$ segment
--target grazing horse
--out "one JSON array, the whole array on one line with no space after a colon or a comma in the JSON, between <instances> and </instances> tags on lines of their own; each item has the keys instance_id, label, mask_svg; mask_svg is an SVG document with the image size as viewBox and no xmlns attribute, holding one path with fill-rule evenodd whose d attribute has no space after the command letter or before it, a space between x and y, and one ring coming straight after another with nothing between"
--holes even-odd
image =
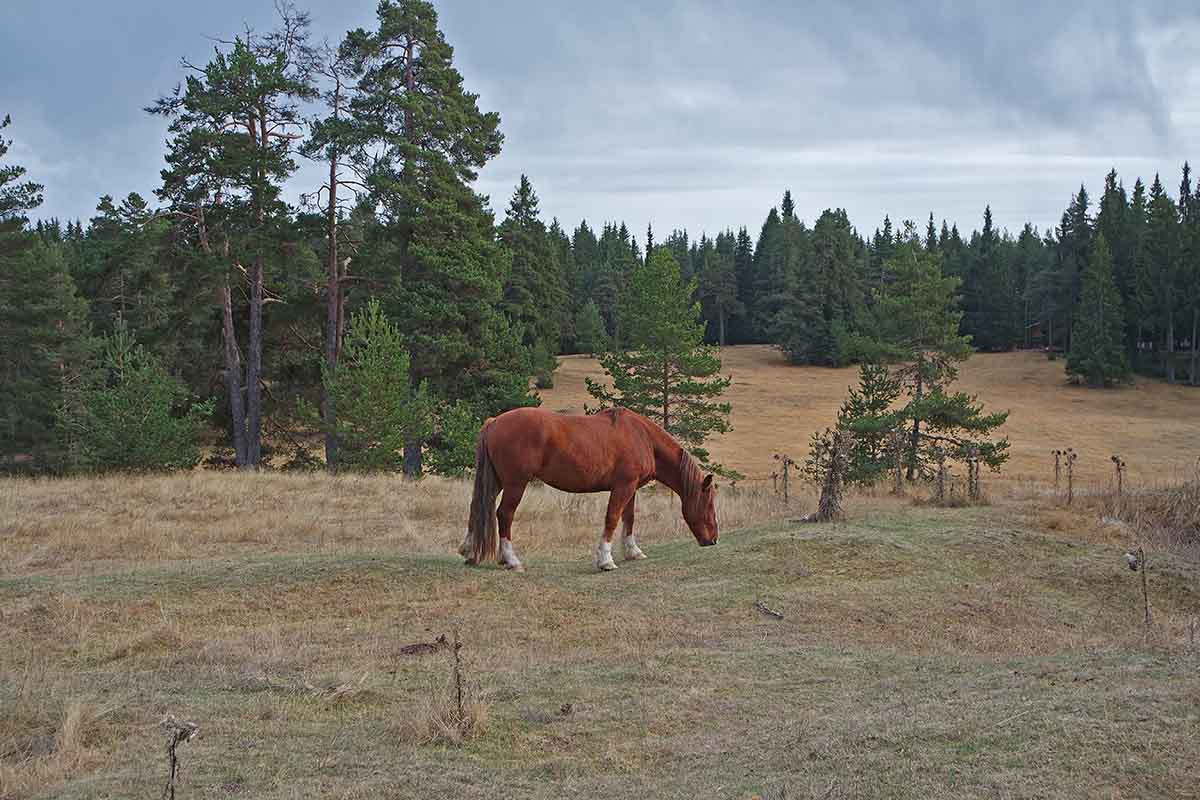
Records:
<instances>
[{"instance_id":1,"label":"grazing horse","mask_svg":"<svg viewBox=\"0 0 1200 800\"><path fill-rule=\"evenodd\" d=\"M510 542L513 517L528 483L536 478L557 489L572 493L610 492L602 534L595 550L594 566L603 571L617 569L612 557L612 537L619 519L623 522L623 550L626 561L644 558L633 532L635 495L639 487L656 480L673 490L682 500L682 515L701 547L716 544L718 537L712 474L704 475L696 460L659 426L635 412L617 407L589 416L563 415L535 408L518 408L487 420L481 430L477 446L474 486L467 534L459 551L469 565L494 557L507 569L523 570ZM496 496L503 493L497 510Z\"/></svg>"}]
</instances>

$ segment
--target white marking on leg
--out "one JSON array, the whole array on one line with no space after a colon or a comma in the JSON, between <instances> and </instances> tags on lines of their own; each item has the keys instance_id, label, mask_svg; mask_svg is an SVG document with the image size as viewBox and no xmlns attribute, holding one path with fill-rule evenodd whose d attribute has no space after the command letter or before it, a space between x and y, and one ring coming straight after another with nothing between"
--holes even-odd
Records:
<instances>
[{"instance_id":1,"label":"white marking on leg","mask_svg":"<svg viewBox=\"0 0 1200 800\"><path fill-rule=\"evenodd\" d=\"M630 533L623 536L622 543L624 556L625 560L636 560L646 558L645 554L638 546L634 534Z\"/></svg>"},{"instance_id":2,"label":"white marking on leg","mask_svg":"<svg viewBox=\"0 0 1200 800\"><path fill-rule=\"evenodd\" d=\"M500 563L506 568L516 571L523 571L524 567L520 561L516 556L510 539L502 539L500 541Z\"/></svg>"},{"instance_id":3,"label":"white marking on leg","mask_svg":"<svg viewBox=\"0 0 1200 800\"><path fill-rule=\"evenodd\" d=\"M594 564L597 568L603 571L615 570L617 567L612 557L612 544L602 536L596 548Z\"/></svg>"}]
</instances>

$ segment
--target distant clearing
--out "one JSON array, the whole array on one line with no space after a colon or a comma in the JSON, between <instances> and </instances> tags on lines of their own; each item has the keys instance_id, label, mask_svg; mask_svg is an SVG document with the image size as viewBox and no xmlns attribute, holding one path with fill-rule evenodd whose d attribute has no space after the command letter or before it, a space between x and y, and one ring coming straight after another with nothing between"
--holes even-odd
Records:
<instances>
[{"instance_id":1,"label":"distant clearing","mask_svg":"<svg viewBox=\"0 0 1200 800\"><path fill-rule=\"evenodd\" d=\"M990 410L1012 410L1008 424L999 431L1012 442L1010 461L1002 472L1005 477L1045 481L1053 477L1051 449L1071 447L1082 454L1076 468L1080 481L1102 483L1111 475L1110 455L1118 452L1128 464L1131 481L1170 481L1189 474L1200 452L1200 390L1139 378L1132 388L1094 390L1067 384L1063 360L1051 361L1036 351L976 355L961 366L957 389L978 395ZM773 470L772 453L783 451L800 460L807 453L809 434L832 425L849 387L857 385L857 367L834 369L790 366L776 349L766 346L736 346L723 349L724 371L734 379L726 395L733 407L733 432L709 443L714 459L751 477L763 478ZM555 389L540 392L546 408L581 412L585 403L591 403L583 378L603 376L596 360L583 356L565 356L555 376Z\"/></svg>"}]
</instances>

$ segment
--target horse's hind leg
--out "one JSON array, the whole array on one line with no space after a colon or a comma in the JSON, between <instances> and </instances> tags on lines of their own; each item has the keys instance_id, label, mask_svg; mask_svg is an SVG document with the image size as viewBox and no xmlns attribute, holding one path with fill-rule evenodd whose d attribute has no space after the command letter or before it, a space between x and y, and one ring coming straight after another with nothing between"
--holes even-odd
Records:
<instances>
[{"instance_id":1,"label":"horse's hind leg","mask_svg":"<svg viewBox=\"0 0 1200 800\"><path fill-rule=\"evenodd\" d=\"M625 560L636 560L646 558L645 554L638 546L633 531L635 513L636 491L626 504L622 516L622 545Z\"/></svg>"},{"instance_id":2,"label":"horse's hind leg","mask_svg":"<svg viewBox=\"0 0 1200 800\"><path fill-rule=\"evenodd\" d=\"M524 567L516 555L511 542L511 527L516 509L521 501L527 484L521 483L504 486L501 500L497 512L500 541L499 561L502 567L516 571L523 571Z\"/></svg>"}]
</instances>

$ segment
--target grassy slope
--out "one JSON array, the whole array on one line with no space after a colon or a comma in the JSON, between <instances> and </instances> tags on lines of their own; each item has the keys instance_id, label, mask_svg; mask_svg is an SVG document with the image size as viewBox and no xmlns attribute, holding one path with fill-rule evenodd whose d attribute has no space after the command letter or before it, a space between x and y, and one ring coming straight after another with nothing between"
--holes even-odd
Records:
<instances>
[{"instance_id":1,"label":"grassy slope","mask_svg":"<svg viewBox=\"0 0 1200 800\"><path fill-rule=\"evenodd\" d=\"M157 721L167 711L201 724L201 738L182 746L184 797L562 797L747 797L765 793L787 797L1182 796L1193 791L1200 748L1200 676L1185 626L1200 610L1196 565L1159 556L1150 575L1157 625L1148 640L1141 632L1138 585L1113 546L1042 532L1014 506L946 511L893 506L823 528L778 522L725 535L717 548L701 550L682 538L649 539L649 560L594 575L580 547L543 549L524 576L464 567L435 552L374 552L355 546L311 552L272 547L231 558L159 559L144 564L96 562L71 570L8 570L0 580L0 622L12 635L0 654L0 744L59 741L59 752L24 761L0 755L0 796L147 797L160 792L165 767ZM486 734L462 747L409 744L409 724L448 675L447 655L402 656L400 646L460 628L468 670L491 702ZM64 743L61 723L73 705L82 731ZM752 610L757 597L786 615L778 621ZM349 685L339 698L323 688Z\"/></svg>"}]
</instances>

